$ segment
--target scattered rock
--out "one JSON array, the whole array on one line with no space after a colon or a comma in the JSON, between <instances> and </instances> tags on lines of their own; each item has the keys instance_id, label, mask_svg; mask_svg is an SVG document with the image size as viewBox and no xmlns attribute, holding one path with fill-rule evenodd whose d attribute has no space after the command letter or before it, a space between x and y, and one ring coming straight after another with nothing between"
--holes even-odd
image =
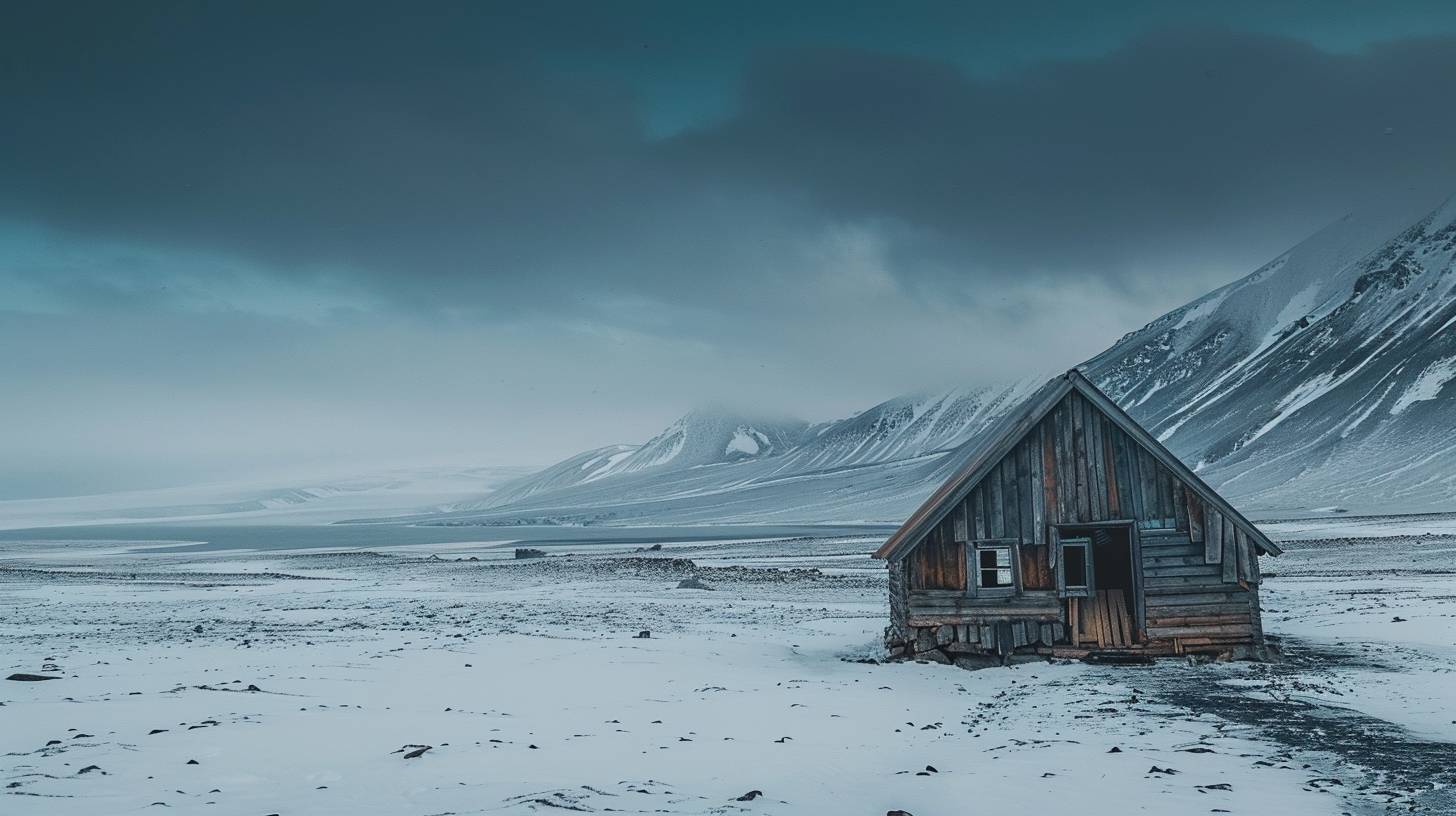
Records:
<instances>
[{"instance_id":1,"label":"scattered rock","mask_svg":"<svg viewBox=\"0 0 1456 816\"><path fill-rule=\"evenodd\" d=\"M762 791L754 789L756 790L751 790L744 794L736 798L736 801L752 801L763 795Z\"/></svg>"},{"instance_id":2,"label":"scattered rock","mask_svg":"<svg viewBox=\"0 0 1456 816\"><path fill-rule=\"evenodd\" d=\"M1407 619L1397 616L1392 617L1392 622L1407 622ZM13 679L15 678L10 678Z\"/></svg>"},{"instance_id":3,"label":"scattered rock","mask_svg":"<svg viewBox=\"0 0 1456 816\"><path fill-rule=\"evenodd\" d=\"M522 560L527 559L542 558L546 556L545 552L539 549L531 548L515 548L514 553L515 559Z\"/></svg>"},{"instance_id":4,"label":"scattered rock","mask_svg":"<svg viewBox=\"0 0 1456 816\"><path fill-rule=\"evenodd\" d=\"M58 676L24 673L16 673L8 676L6 679L11 681L32 682L60 679L62 679Z\"/></svg>"},{"instance_id":5,"label":"scattered rock","mask_svg":"<svg viewBox=\"0 0 1456 816\"><path fill-rule=\"evenodd\" d=\"M96 765L89 765L84 767L78 771L78 774L86 774L95 771L101 771L100 766Z\"/></svg>"}]
</instances>

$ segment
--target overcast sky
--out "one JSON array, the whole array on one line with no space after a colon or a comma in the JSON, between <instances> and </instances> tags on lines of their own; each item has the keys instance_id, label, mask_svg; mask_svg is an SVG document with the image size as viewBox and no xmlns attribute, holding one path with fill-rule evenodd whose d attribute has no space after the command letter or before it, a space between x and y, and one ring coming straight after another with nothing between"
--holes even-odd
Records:
<instances>
[{"instance_id":1,"label":"overcast sky","mask_svg":"<svg viewBox=\"0 0 1456 816\"><path fill-rule=\"evenodd\" d=\"M1456 4L1368 2L915 4L783 3L205 3L6 3L0 28L0 498L47 496L418 462L544 464L590 446L643 440L689 408L708 403L819 420L848 414L905 391L1066 369L1165 311L1245 274L1340 215L1369 206L1432 205L1456 190Z\"/></svg>"}]
</instances>

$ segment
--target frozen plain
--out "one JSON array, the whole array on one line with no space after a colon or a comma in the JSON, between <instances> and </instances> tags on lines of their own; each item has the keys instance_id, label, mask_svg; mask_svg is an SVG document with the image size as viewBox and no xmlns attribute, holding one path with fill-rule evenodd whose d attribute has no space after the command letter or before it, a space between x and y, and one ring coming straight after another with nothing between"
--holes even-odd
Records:
<instances>
[{"instance_id":1,"label":"frozen plain","mask_svg":"<svg viewBox=\"0 0 1456 816\"><path fill-rule=\"evenodd\" d=\"M1440 521L1383 524L1269 526L1291 539L1286 556L1265 563L1266 629L1281 640L1287 658L1277 665L1162 662L1149 668L1037 663L973 672L933 664L873 662L886 615L882 566L866 557L877 538L844 537L673 544L645 553L627 544L546 546L547 558L515 561L508 545L457 543L348 551L152 552L119 542L15 542L0 549L0 676L34 672L57 680L0 683L0 813L425 814L609 812L793 814L1027 812L1076 805L1089 814L1456 812L1456 536ZM675 588L695 575L714 590Z\"/></svg>"}]
</instances>

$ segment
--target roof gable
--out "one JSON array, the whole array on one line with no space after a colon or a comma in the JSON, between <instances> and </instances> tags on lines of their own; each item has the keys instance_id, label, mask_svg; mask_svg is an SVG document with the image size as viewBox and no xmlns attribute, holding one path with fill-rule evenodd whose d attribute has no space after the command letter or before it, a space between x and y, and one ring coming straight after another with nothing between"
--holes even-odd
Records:
<instances>
[{"instance_id":1,"label":"roof gable","mask_svg":"<svg viewBox=\"0 0 1456 816\"><path fill-rule=\"evenodd\" d=\"M1015 408L1004 415L983 433L967 454L965 463L959 471L936 490L874 554L875 558L896 559L904 556L1014 448L1020 439L1034 428L1074 389L1102 414L1203 500L1245 533L1261 552L1277 556L1283 551L1119 407L1079 371L1073 369L1048 382Z\"/></svg>"}]
</instances>

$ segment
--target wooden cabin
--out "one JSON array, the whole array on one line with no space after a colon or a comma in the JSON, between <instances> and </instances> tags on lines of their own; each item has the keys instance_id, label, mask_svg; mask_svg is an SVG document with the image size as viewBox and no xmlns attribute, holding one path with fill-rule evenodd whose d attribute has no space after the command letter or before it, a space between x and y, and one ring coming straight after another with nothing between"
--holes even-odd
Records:
<instances>
[{"instance_id":1,"label":"wooden cabin","mask_svg":"<svg viewBox=\"0 0 1456 816\"><path fill-rule=\"evenodd\" d=\"M1134 657L1194 653L1251 659L1266 658L1258 595L1260 554L1279 555L1278 547L1075 369L1050 381L967 445L966 465L937 490L874 555L888 561L891 622L885 637L892 656L927 658L969 666L1011 660L1013 655Z\"/></svg>"}]
</instances>

